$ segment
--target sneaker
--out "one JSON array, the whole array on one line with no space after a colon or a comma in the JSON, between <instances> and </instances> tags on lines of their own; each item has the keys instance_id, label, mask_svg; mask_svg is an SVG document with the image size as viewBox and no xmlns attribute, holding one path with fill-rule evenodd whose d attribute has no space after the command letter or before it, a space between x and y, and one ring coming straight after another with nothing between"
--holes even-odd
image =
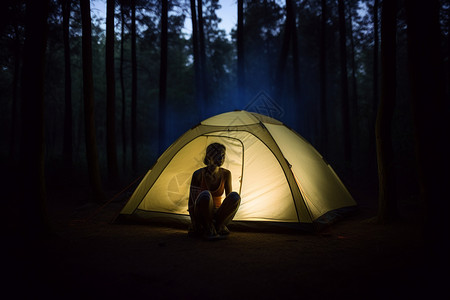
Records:
<instances>
[{"instance_id":1,"label":"sneaker","mask_svg":"<svg viewBox=\"0 0 450 300\"><path fill-rule=\"evenodd\" d=\"M224 226L217 231L219 235L224 236L228 235L230 234L230 230L226 227L228 226Z\"/></svg>"},{"instance_id":2,"label":"sneaker","mask_svg":"<svg viewBox=\"0 0 450 300\"><path fill-rule=\"evenodd\" d=\"M220 235L217 233L213 225L209 230L205 231L204 235L203 233L203 238L206 240L210 241L223 239L227 237L226 236Z\"/></svg>"}]
</instances>

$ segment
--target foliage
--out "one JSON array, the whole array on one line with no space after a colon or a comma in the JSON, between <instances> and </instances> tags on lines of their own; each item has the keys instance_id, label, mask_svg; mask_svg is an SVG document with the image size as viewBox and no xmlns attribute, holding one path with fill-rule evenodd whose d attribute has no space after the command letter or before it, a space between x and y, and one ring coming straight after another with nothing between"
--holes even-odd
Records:
<instances>
[{"instance_id":1,"label":"foliage","mask_svg":"<svg viewBox=\"0 0 450 300\"><path fill-rule=\"evenodd\" d=\"M247 97L243 103L238 102L236 96L236 29L229 36L220 27L220 20L217 14L220 4L219 0L204 0L204 11L209 101L205 106L205 113L209 115L235 109L245 109L262 89L270 95L274 92L276 71L279 63L286 11L284 0L265 0L245 1L245 64ZM338 25L337 1L327 0L326 65L328 116L319 116L319 62L321 1L296 0L295 11L300 60L300 101L293 101L292 58L289 54L283 95L282 99L271 99L283 108L282 120L315 144L319 137L318 118L325 117L330 129L330 151L328 158L339 170L342 152L339 106L339 86ZM157 109L160 49L160 0L138 0L137 5L138 120L138 142L141 170L147 170L157 157ZM373 97L373 0L353 0L347 2L346 21L353 34L347 43L349 59L348 67L349 75L354 70L357 99L357 109L352 121L355 133L353 169L368 171L367 153L371 144L370 122L376 109ZM192 42L189 30L189 1L170 1L168 63L168 141L172 141L185 131L199 122L195 98ZM62 158L64 103L64 51L62 37L62 18L60 1L52 0L50 8L45 87L45 119L46 157L48 165L57 166ZM15 61L23 43L24 1L2 1L0 24L0 96L2 107L0 114L1 158L11 157L10 143L17 130L13 112L18 110L18 103L13 102L14 87ZM409 88L406 67L406 26L404 12L401 8L398 15L398 104L393 125L394 145L400 166L408 166L412 161L410 118L408 108ZM70 37L72 72L73 137L74 164L82 170L85 166L82 99L81 39L81 21L78 1L72 1L70 25ZM105 19L93 13L93 52L97 134L101 163L104 168L106 163L105 51ZM129 8L130 0L118 0L116 7L116 80L119 80L121 4L125 11L124 57L123 61L126 102L125 127L117 125L117 134L121 138L123 129L130 136L131 75L130 16ZM445 56L448 95L449 1L441 1L442 52ZM117 124L122 123L121 85L116 83L117 112ZM118 153L120 157L124 141L118 137Z\"/></svg>"}]
</instances>

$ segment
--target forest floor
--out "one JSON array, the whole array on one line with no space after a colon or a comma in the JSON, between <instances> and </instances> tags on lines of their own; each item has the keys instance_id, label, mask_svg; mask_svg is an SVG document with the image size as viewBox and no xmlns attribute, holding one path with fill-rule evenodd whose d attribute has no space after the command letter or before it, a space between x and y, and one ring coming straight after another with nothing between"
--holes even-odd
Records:
<instances>
[{"instance_id":1,"label":"forest floor","mask_svg":"<svg viewBox=\"0 0 450 300\"><path fill-rule=\"evenodd\" d=\"M226 240L210 242L189 237L185 228L134 224L116 224L110 223L122 207L124 201L114 201L103 207L97 204L82 202L83 193L54 189L48 191L48 211L56 236L31 246L22 246L14 252L19 258L9 272L6 284L19 299L21 295L31 295L35 298L55 296L61 299L125 298L144 297L155 299L303 299L311 297L315 299L335 298L368 299L414 299L424 297L431 298L435 291L433 269L427 265L426 250L421 233L419 205L415 204L401 204L402 219L397 222L381 226L373 222L372 217L376 215L376 198L366 191L352 192L359 207L358 213L334 224L319 233L282 232L233 231Z\"/></svg>"}]
</instances>

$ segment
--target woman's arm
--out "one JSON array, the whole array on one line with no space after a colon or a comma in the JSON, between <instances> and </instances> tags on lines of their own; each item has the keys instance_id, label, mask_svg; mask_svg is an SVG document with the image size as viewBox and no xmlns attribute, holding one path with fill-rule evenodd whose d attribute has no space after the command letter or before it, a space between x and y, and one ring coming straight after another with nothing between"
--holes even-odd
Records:
<instances>
[{"instance_id":1,"label":"woman's arm","mask_svg":"<svg viewBox=\"0 0 450 300\"><path fill-rule=\"evenodd\" d=\"M189 211L192 205L193 205L194 201L197 197L200 192L198 174L199 171L198 170L193 173L191 181L190 188L188 204L188 209Z\"/></svg>"},{"instance_id":2,"label":"woman's arm","mask_svg":"<svg viewBox=\"0 0 450 300\"><path fill-rule=\"evenodd\" d=\"M225 192L226 196L232 192L232 176L230 171L225 169L224 168L225 174L224 173L225 179Z\"/></svg>"}]
</instances>

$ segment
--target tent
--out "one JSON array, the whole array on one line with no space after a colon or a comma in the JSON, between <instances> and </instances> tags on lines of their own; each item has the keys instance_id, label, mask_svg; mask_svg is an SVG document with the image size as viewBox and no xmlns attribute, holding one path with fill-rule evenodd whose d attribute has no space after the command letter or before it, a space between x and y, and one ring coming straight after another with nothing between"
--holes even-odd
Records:
<instances>
[{"instance_id":1,"label":"tent","mask_svg":"<svg viewBox=\"0 0 450 300\"><path fill-rule=\"evenodd\" d=\"M161 155L153 167L149 170L119 214L118 219L153 220L176 220L189 223L189 215L187 209L190 183L193 172L202 167L206 148L210 143L219 142L226 146L226 159L223 166L232 172L233 190L241 194L241 205L231 224L244 224L258 226L270 224L296 226L307 229L314 228L314 224L328 223L345 211L356 207L356 203L344 185L330 166L308 141L278 120L256 113L244 111L234 111L217 115L205 120L182 135Z\"/></svg>"}]
</instances>

